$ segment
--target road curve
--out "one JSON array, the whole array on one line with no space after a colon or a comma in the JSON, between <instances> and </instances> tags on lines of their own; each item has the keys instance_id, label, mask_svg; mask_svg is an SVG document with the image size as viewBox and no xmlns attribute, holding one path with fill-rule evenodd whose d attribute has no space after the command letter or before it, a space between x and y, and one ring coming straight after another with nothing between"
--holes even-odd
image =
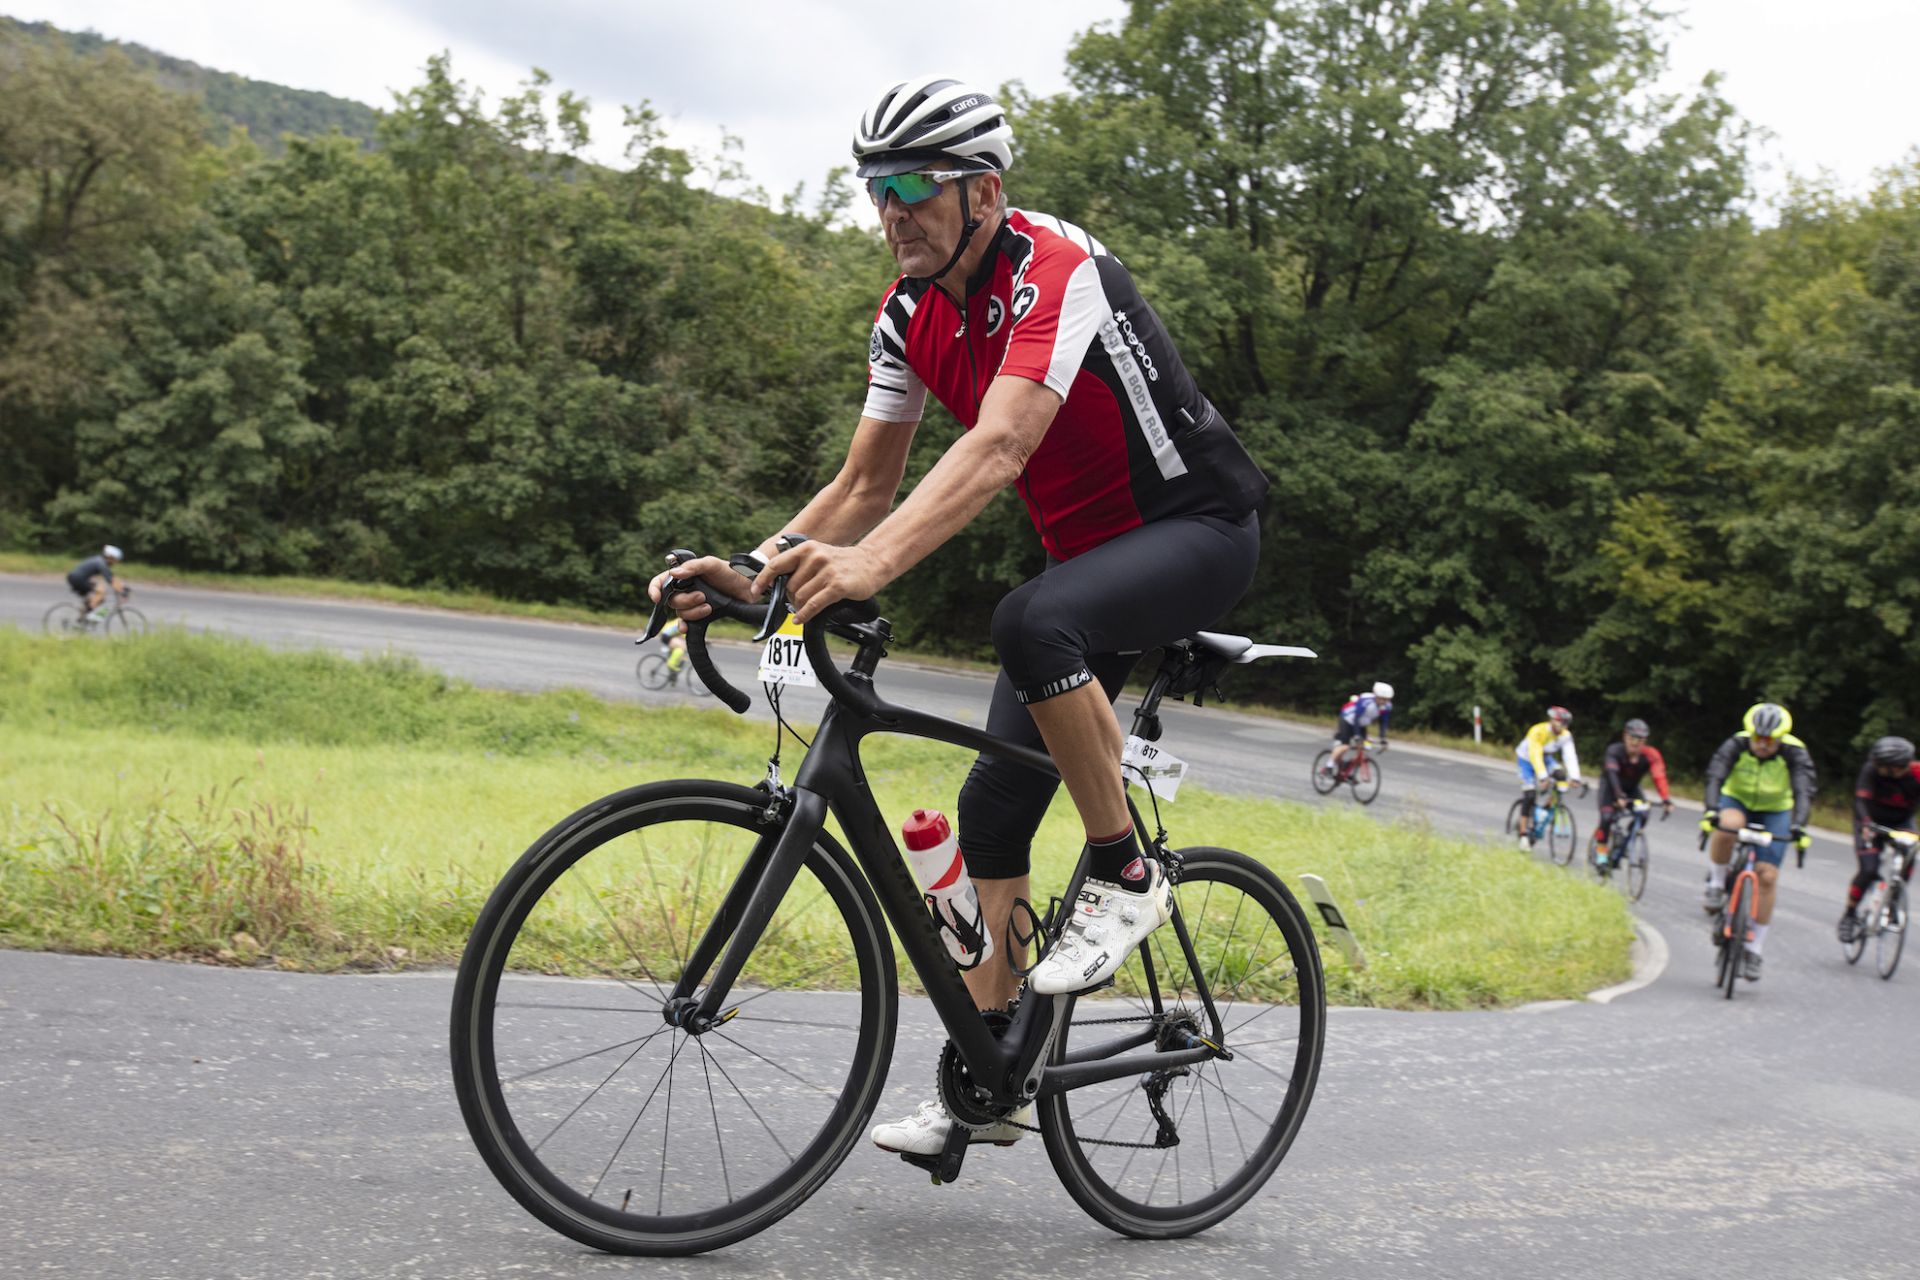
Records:
<instances>
[{"instance_id":1,"label":"road curve","mask_svg":"<svg viewBox=\"0 0 1920 1280\"><path fill-rule=\"evenodd\" d=\"M1611 1001L1504 1014L1335 1013L1322 1087L1294 1155L1257 1205L1201 1239L1170 1247L1124 1243L1087 1221L1058 1188L1036 1142L974 1158L961 1185L936 1189L896 1159L863 1149L810 1205L774 1231L699 1263L645 1263L656 1274L897 1275L921 1257L961 1273L1155 1275L1196 1263L1218 1275L1691 1276L1911 1276L1910 1250L1876 1225L1893 1206L1920 1202L1920 1108L1910 1083L1920 1037L1912 966L1888 984L1843 963L1830 933L1852 858L1837 841L1818 841L1805 871L1787 871L1765 979L1729 1006L1711 993L1690 821L1654 826L1654 875L1641 911L1673 953L1658 981ZM599 1274L636 1265L582 1252L528 1220L493 1183L466 1140L445 1080L444 977L320 978L8 953L0 966L0 1273L118 1276L423 1276ZM634 699L632 638L616 631L375 605L142 587L138 602L154 619L342 652L404 651L474 682L522 689L567 684ZM1227 710L1175 708L1164 744L1193 763L1196 784L1322 803L1305 784L1322 731ZM1388 754L1377 813L1473 835L1496 825L1516 786L1498 761L1404 745ZM978 721L988 690L982 677L891 665L880 682L893 699ZM935 1043L925 1006L911 1001L887 1107L916 1102ZM60 583L0 574L0 623L34 627ZM722 665L744 675L752 654L731 646Z\"/></svg>"}]
</instances>

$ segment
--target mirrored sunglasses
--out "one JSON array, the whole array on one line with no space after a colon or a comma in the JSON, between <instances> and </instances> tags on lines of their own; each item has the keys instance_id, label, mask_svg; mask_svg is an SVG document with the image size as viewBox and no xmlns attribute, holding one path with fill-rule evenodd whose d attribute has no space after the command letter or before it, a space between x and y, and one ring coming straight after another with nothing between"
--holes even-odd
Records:
<instances>
[{"instance_id":1,"label":"mirrored sunglasses","mask_svg":"<svg viewBox=\"0 0 1920 1280\"><path fill-rule=\"evenodd\" d=\"M870 198L876 207L884 205L889 192L904 205L911 206L925 202L942 192L946 181L965 176L968 171L925 171L869 178L866 183Z\"/></svg>"}]
</instances>

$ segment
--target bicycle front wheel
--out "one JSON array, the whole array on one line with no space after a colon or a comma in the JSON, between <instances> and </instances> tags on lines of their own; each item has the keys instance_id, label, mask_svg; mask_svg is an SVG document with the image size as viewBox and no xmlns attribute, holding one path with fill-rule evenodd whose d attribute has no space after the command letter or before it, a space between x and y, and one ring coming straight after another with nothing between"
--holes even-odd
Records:
<instances>
[{"instance_id":1,"label":"bicycle front wheel","mask_svg":"<svg viewBox=\"0 0 1920 1280\"><path fill-rule=\"evenodd\" d=\"M1354 799L1363 805L1371 803L1378 794L1381 784L1380 764L1372 756L1364 756L1356 764L1349 779Z\"/></svg>"},{"instance_id":2,"label":"bicycle front wheel","mask_svg":"<svg viewBox=\"0 0 1920 1280\"><path fill-rule=\"evenodd\" d=\"M703 697L710 696L709 690L690 661L682 668L682 674L690 694L695 697Z\"/></svg>"},{"instance_id":3,"label":"bicycle front wheel","mask_svg":"<svg viewBox=\"0 0 1920 1280\"><path fill-rule=\"evenodd\" d=\"M1640 900L1645 889L1649 873L1650 849L1645 833L1636 831L1627 847L1627 859L1625 867L1615 869L1615 878L1622 883L1630 901L1636 902Z\"/></svg>"},{"instance_id":4,"label":"bicycle front wheel","mask_svg":"<svg viewBox=\"0 0 1920 1280\"><path fill-rule=\"evenodd\" d=\"M1724 951L1721 980L1726 1000L1731 1000L1739 983L1744 964L1745 945L1750 925L1750 905L1747 900L1752 886L1736 881L1728 934L1723 940Z\"/></svg>"},{"instance_id":5,"label":"bicycle front wheel","mask_svg":"<svg viewBox=\"0 0 1920 1280\"><path fill-rule=\"evenodd\" d=\"M78 606L68 603L60 603L49 608L43 617L43 631L48 634L66 637L83 633L85 628L82 622L83 612Z\"/></svg>"},{"instance_id":6,"label":"bicycle front wheel","mask_svg":"<svg viewBox=\"0 0 1920 1280\"><path fill-rule=\"evenodd\" d=\"M123 606L109 615L104 623L108 636L135 636L144 635L148 628L145 616L137 610L130 607Z\"/></svg>"},{"instance_id":7,"label":"bicycle front wheel","mask_svg":"<svg viewBox=\"0 0 1920 1280\"><path fill-rule=\"evenodd\" d=\"M1882 980L1890 979L1897 968L1903 948L1907 915L1905 882L1897 877L1889 880L1875 940L1877 969Z\"/></svg>"},{"instance_id":8,"label":"bicycle front wheel","mask_svg":"<svg viewBox=\"0 0 1920 1280\"><path fill-rule=\"evenodd\" d=\"M1191 848L1180 853L1176 919L1192 941L1190 957L1172 923L1154 932L1119 972L1111 998L1069 1000L1050 1061L1056 1065L1118 1037L1140 1046L1175 1043L1187 1033L1213 1034L1197 992L1196 973L1209 989L1233 1058L1092 1085L1041 1099L1038 1118L1049 1157L1067 1192L1097 1221L1130 1237L1167 1238L1191 1235L1228 1217L1258 1192L1284 1159L1308 1108L1321 1062L1326 1014L1324 980L1312 930L1297 902L1275 874L1248 856L1220 848ZM1160 1129L1156 1106L1178 1131L1178 1145L1154 1147Z\"/></svg>"},{"instance_id":9,"label":"bicycle front wheel","mask_svg":"<svg viewBox=\"0 0 1920 1280\"><path fill-rule=\"evenodd\" d=\"M1337 775L1329 771L1332 759L1332 749L1324 749L1314 759L1311 766L1310 781L1315 792L1323 795L1330 793L1339 782Z\"/></svg>"},{"instance_id":10,"label":"bicycle front wheel","mask_svg":"<svg viewBox=\"0 0 1920 1280\"><path fill-rule=\"evenodd\" d=\"M1526 812L1527 804L1525 798L1521 797L1513 802L1507 812L1504 827L1505 834L1510 837L1518 836L1525 831L1529 816Z\"/></svg>"},{"instance_id":11,"label":"bicycle front wheel","mask_svg":"<svg viewBox=\"0 0 1920 1280\"><path fill-rule=\"evenodd\" d=\"M1549 853L1555 863L1562 866L1570 864L1578 842L1570 810L1563 804L1556 804L1551 812L1548 828Z\"/></svg>"},{"instance_id":12,"label":"bicycle front wheel","mask_svg":"<svg viewBox=\"0 0 1920 1280\"><path fill-rule=\"evenodd\" d=\"M455 1087L470 1133L496 1177L535 1218L582 1243L618 1254L685 1255L722 1246L766 1228L804 1202L843 1160L863 1131L884 1083L898 1019L894 959L877 903L842 848L823 832L745 963L714 1026L696 1035L665 1017L670 991L685 969L709 973L711 945L726 939L782 826L766 822L766 792L717 782L680 781L634 787L581 809L538 840L505 876L481 913L464 953L454 991L451 1048Z\"/></svg>"}]
</instances>

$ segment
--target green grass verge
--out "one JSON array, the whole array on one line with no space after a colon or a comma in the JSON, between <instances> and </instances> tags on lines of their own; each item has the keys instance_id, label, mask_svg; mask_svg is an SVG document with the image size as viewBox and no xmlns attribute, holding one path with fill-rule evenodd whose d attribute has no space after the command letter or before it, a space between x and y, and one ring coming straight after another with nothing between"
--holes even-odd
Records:
<instances>
[{"instance_id":1,"label":"green grass verge","mask_svg":"<svg viewBox=\"0 0 1920 1280\"><path fill-rule=\"evenodd\" d=\"M356 662L323 653L280 653L239 641L166 632L123 644L74 644L0 630L0 942L13 946L324 969L454 961L490 887L526 844L575 807L626 785L669 777L759 778L771 732L718 711L636 708L569 691L535 695L479 690L392 658ZM1629 924L1619 897L1500 849L1342 811L1184 789L1167 816L1177 841L1240 847L1294 880L1305 871L1326 877L1373 961L1363 973L1323 944L1330 989L1338 1003L1458 1009L1577 995L1625 976ZM918 804L951 808L970 757L939 744L874 739L868 765L883 810L896 818ZM1056 803L1037 841L1036 888L1058 889L1077 851L1077 822L1064 799ZM684 905L684 876L663 873L649 889Z\"/></svg>"}]
</instances>

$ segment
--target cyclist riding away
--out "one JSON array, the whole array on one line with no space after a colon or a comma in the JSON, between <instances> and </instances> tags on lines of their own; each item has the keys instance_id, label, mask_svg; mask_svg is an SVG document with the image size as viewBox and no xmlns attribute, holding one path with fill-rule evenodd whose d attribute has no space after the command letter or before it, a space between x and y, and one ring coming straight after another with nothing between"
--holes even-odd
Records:
<instances>
[{"instance_id":1,"label":"cyclist riding away","mask_svg":"<svg viewBox=\"0 0 1920 1280\"><path fill-rule=\"evenodd\" d=\"M1321 771L1330 776L1336 774L1353 741L1358 738L1364 741L1367 729L1377 722L1379 726L1378 742L1385 746L1394 690L1385 682L1376 682L1369 692L1355 695L1344 702L1338 714L1332 757Z\"/></svg>"},{"instance_id":2,"label":"cyclist riding away","mask_svg":"<svg viewBox=\"0 0 1920 1280\"><path fill-rule=\"evenodd\" d=\"M1650 730L1645 720L1634 718L1626 722L1619 739L1609 745L1604 758L1599 794L1599 819L1594 835L1596 866L1606 866L1614 854L1608 847L1616 805L1644 799L1640 791L1641 783L1650 775L1658 792L1664 812L1670 814L1673 808L1662 754L1648 742Z\"/></svg>"},{"instance_id":3,"label":"cyclist riding away","mask_svg":"<svg viewBox=\"0 0 1920 1280\"><path fill-rule=\"evenodd\" d=\"M666 665L670 682L676 682L687 659L687 644L685 636L685 622L676 616L665 624L659 634L659 640L667 649Z\"/></svg>"},{"instance_id":4,"label":"cyclist riding away","mask_svg":"<svg viewBox=\"0 0 1920 1280\"><path fill-rule=\"evenodd\" d=\"M1171 909L1170 885L1133 830L1119 764L1124 743L1111 704L1139 655L1222 619L1253 581L1267 480L1195 382L1127 271L1096 237L1055 217L1009 207L1003 189L1013 133L991 95L949 78L922 77L887 87L861 119L852 153L901 274L884 292L870 337L867 402L840 472L786 526L810 539L784 549L771 537L757 551L766 564L751 581L710 556L670 570L752 599L783 575L802 623L839 601L870 598L964 527L1005 487L1018 489L1048 557L1045 572L1007 594L992 617L992 639L1002 664L985 729L1047 750L1060 777L981 754L958 797L958 840L988 927L1007 961L973 968L965 978L980 1009L1003 1009L1016 994L1025 951L1007 929L1016 900L1028 900L1031 840L1061 780L1083 822L1091 868L1066 925L1027 985L1042 996L1103 985ZM929 391L967 428L897 509L890 510ZM933 1101L907 1120L874 1129L875 1143L903 1153L938 1154L952 1121ZM1019 1138L1027 1109L970 1137L1005 1144ZM709 612L699 591L675 594L673 605L691 620Z\"/></svg>"},{"instance_id":5,"label":"cyclist riding away","mask_svg":"<svg viewBox=\"0 0 1920 1280\"><path fill-rule=\"evenodd\" d=\"M1535 838L1531 818L1534 811L1542 802L1540 794L1542 786L1563 781L1582 783L1577 753L1570 732L1572 713L1567 708L1555 705L1547 710L1547 719L1531 727L1515 749L1516 766L1526 800L1526 812L1529 816L1519 837L1520 848L1531 851ZM1556 758L1553 767L1548 769L1548 757Z\"/></svg>"},{"instance_id":6,"label":"cyclist riding away","mask_svg":"<svg viewBox=\"0 0 1920 1280\"><path fill-rule=\"evenodd\" d=\"M104 602L107 589L111 587L123 601L131 590L131 586L115 577L114 566L124 558L118 546L106 545L99 554L79 562L67 573L67 582L71 590L83 603L83 617L90 617Z\"/></svg>"},{"instance_id":7,"label":"cyclist riding away","mask_svg":"<svg viewBox=\"0 0 1920 1280\"><path fill-rule=\"evenodd\" d=\"M1854 795L1855 843L1858 871L1847 890L1847 899L1838 928L1839 941L1850 944L1855 939L1860 922L1856 910L1863 896L1879 879L1881 857L1889 838L1868 824L1896 830L1916 831L1916 812L1920 807L1920 766L1915 763L1915 746L1909 739L1889 736L1874 742L1858 776ZM1913 864L1909 861L1905 877L1911 881Z\"/></svg>"},{"instance_id":8,"label":"cyclist riding away","mask_svg":"<svg viewBox=\"0 0 1920 1280\"><path fill-rule=\"evenodd\" d=\"M1785 708L1773 703L1759 703L1747 710L1741 731L1728 738L1715 753L1706 769L1703 825L1713 830L1709 846L1710 863L1703 899L1707 911L1718 912L1727 902L1726 882L1737 833L1749 824L1765 827L1775 840L1756 856L1757 895L1753 913L1752 936L1745 945L1743 972L1747 980L1758 980L1762 965L1761 952L1773 913L1779 870L1790 842L1804 849L1808 841L1806 829L1815 779L1814 763L1803 742L1791 734L1792 718Z\"/></svg>"}]
</instances>

